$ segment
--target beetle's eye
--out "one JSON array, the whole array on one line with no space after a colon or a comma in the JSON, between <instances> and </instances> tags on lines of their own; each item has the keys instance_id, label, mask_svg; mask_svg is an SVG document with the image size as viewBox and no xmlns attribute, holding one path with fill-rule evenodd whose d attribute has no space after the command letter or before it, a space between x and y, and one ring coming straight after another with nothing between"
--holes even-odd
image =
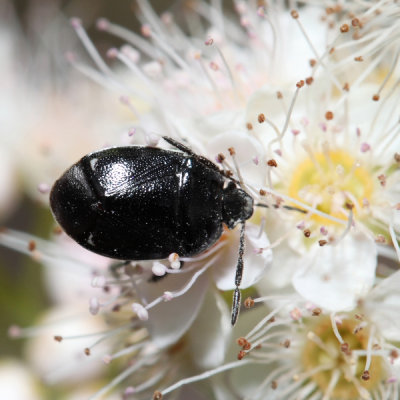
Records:
<instances>
[{"instance_id":1,"label":"beetle's eye","mask_svg":"<svg viewBox=\"0 0 400 400\"><path fill-rule=\"evenodd\" d=\"M237 186L233 182L229 180L230 181L225 181L224 188L227 192L231 192L235 190L236 188L237 190Z\"/></svg>"}]
</instances>

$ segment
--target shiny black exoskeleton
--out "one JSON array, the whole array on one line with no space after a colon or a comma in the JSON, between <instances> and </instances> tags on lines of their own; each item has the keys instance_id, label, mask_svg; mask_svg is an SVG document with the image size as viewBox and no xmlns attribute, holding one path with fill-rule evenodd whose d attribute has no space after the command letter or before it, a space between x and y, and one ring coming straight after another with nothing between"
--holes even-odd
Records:
<instances>
[{"instance_id":1,"label":"shiny black exoskeleton","mask_svg":"<svg viewBox=\"0 0 400 400\"><path fill-rule=\"evenodd\" d=\"M164 139L185 153L149 147L121 147L105 149L85 156L70 168L55 182L50 195L50 205L56 219L66 233L86 249L108 257L126 260L145 260L166 258L173 252L182 257L194 256L210 248L221 236L224 222L230 229L251 217L253 210L253 199L233 182L227 180L217 166L210 161L195 154L183 145L169 138Z\"/></svg>"}]
</instances>

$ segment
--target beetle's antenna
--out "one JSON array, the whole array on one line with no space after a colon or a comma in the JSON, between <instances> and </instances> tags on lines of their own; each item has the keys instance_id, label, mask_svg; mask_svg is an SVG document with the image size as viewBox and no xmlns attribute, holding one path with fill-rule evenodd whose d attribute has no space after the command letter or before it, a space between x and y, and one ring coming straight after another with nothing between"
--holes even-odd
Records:
<instances>
[{"instance_id":1,"label":"beetle's antenna","mask_svg":"<svg viewBox=\"0 0 400 400\"><path fill-rule=\"evenodd\" d=\"M245 221L241 222L240 238L238 260L236 269L235 282L236 289L234 290L232 306L231 323L233 327L235 325L239 315L241 298L241 292L239 288L242 280L244 264L243 263L243 257L245 246Z\"/></svg>"},{"instance_id":2,"label":"beetle's antenna","mask_svg":"<svg viewBox=\"0 0 400 400\"><path fill-rule=\"evenodd\" d=\"M274 205L273 208L283 208L288 210L295 211L302 213L307 213L307 211L297 207L284 205L280 207L276 205ZM255 207L270 208L270 206L266 204L260 203L255 203L254 205Z\"/></svg>"}]
</instances>

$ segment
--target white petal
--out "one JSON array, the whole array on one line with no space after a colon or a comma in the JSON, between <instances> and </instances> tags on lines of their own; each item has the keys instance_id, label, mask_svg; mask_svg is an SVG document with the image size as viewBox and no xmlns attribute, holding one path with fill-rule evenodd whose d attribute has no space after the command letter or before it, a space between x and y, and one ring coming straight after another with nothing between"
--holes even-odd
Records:
<instances>
[{"instance_id":1,"label":"white petal","mask_svg":"<svg viewBox=\"0 0 400 400\"><path fill-rule=\"evenodd\" d=\"M286 246L280 246L276 249L274 249L274 253L273 266L257 285L261 292L269 292L273 288L281 289L292 284L293 275L295 274L298 268L299 257L302 255L298 252L285 245Z\"/></svg>"},{"instance_id":2,"label":"white petal","mask_svg":"<svg viewBox=\"0 0 400 400\"><path fill-rule=\"evenodd\" d=\"M234 130L230 127L229 131L219 135L209 141L207 145L207 152L210 158L214 158L220 153L224 154L228 163L233 165L232 159L228 152L228 148L233 147L236 153L235 156L241 174L244 182L251 182L259 187L265 183L265 174L266 170L263 165L261 165L264 158L264 152L261 143L252 136L249 136L248 132L243 130ZM258 158L260 162L257 166L252 159ZM235 170L232 171L236 174Z\"/></svg>"},{"instance_id":3,"label":"white petal","mask_svg":"<svg viewBox=\"0 0 400 400\"><path fill-rule=\"evenodd\" d=\"M283 124L284 120L284 116L282 113L282 105L276 94L277 90L276 87L272 87L267 85L254 92L249 98L246 108L246 121L252 125L252 134L255 134L259 137L263 137L267 140L276 139L276 133L270 125L265 122L261 123L259 122L258 117L260 114L264 114L268 118L273 115L274 117L274 123L276 123L276 117L280 118L280 123ZM290 97L290 92L288 90L287 97ZM282 87L278 90L282 91Z\"/></svg>"},{"instance_id":4,"label":"white petal","mask_svg":"<svg viewBox=\"0 0 400 400\"><path fill-rule=\"evenodd\" d=\"M216 367L224 361L228 343L229 343L232 331L230 320L230 311L224 299L215 291L209 291L205 297L202 307L188 334L188 340L193 361L200 369L207 369Z\"/></svg>"},{"instance_id":5,"label":"white petal","mask_svg":"<svg viewBox=\"0 0 400 400\"><path fill-rule=\"evenodd\" d=\"M400 285L400 271L397 272L381 281L375 288L373 288L365 300L365 308L369 310L368 315L371 320L380 328L382 334L386 339L397 341L400 336L400 295L399 291Z\"/></svg>"},{"instance_id":6,"label":"white petal","mask_svg":"<svg viewBox=\"0 0 400 400\"><path fill-rule=\"evenodd\" d=\"M358 299L364 296L374 283L377 260L377 249L373 240L360 233L349 233L343 240L336 245L329 245L321 247L317 244L313 246L308 255L299 260L297 264L299 270L293 278L293 284L298 293L308 300L329 311L340 311L353 309Z\"/></svg>"},{"instance_id":7,"label":"white petal","mask_svg":"<svg viewBox=\"0 0 400 400\"><path fill-rule=\"evenodd\" d=\"M35 380L33 373L23 363L16 360L10 360L3 360L0 365L0 398L10 400L20 400L24 399L31 400L38 400L42 397L39 395L38 384Z\"/></svg>"},{"instance_id":8,"label":"white petal","mask_svg":"<svg viewBox=\"0 0 400 400\"><path fill-rule=\"evenodd\" d=\"M221 400L232 399L232 388L240 399L248 398L251 399L252 395L259 384L265 379L269 372L270 368L266 365L259 365L249 365L241 366L231 371L226 377L222 374L214 376L212 380L215 399ZM258 306L241 314L233 330L233 338L245 337L254 326L263 318L268 314L268 309L263 304L259 304ZM240 349L235 340L230 342L226 362L237 361L237 355ZM264 398L269 399L269 397Z\"/></svg>"},{"instance_id":9,"label":"white petal","mask_svg":"<svg viewBox=\"0 0 400 400\"><path fill-rule=\"evenodd\" d=\"M205 273L199 277L192 287L187 292L181 296L159 304L149 310L149 317L146 324L150 332L152 339L152 343L159 348L165 347L177 342L180 338L189 328L196 317L201 307L205 293L209 285L209 276ZM143 282L140 286L141 294L150 302L167 291L171 292L181 289L190 279L193 274L183 274L171 275L157 282Z\"/></svg>"},{"instance_id":10,"label":"white petal","mask_svg":"<svg viewBox=\"0 0 400 400\"><path fill-rule=\"evenodd\" d=\"M265 232L259 232L260 228L254 224L246 223L244 263L244 269L242 281L240 288L246 288L252 286L262 277L271 265L272 261L272 251L269 249L259 253L259 249L268 247L270 244ZM239 227L235 231L231 231L227 234L228 238L227 242L223 248L219 251L219 257L213 270L214 277L217 287L221 290L231 290L235 288L235 277L239 246Z\"/></svg>"},{"instance_id":11,"label":"white petal","mask_svg":"<svg viewBox=\"0 0 400 400\"><path fill-rule=\"evenodd\" d=\"M64 234L54 238L57 244L51 243L54 247L53 251L58 248L58 253L59 257L45 260L43 264L46 266L45 270L45 279L48 291L53 301L59 304L66 304L81 299L82 303L86 303L90 297L102 295L102 291L98 288L92 288L91 282L93 278L93 269L96 268L98 272L104 271L105 274L110 263L110 259L98 255L85 249ZM46 247L39 247L45 251ZM88 267L90 265L94 266L92 268ZM51 251L49 246L49 252Z\"/></svg>"},{"instance_id":12,"label":"white petal","mask_svg":"<svg viewBox=\"0 0 400 400\"><path fill-rule=\"evenodd\" d=\"M44 325L43 333L30 339L27 344L27 359L36 373L49 384L61 383L65 384L86 382L91 379L96 379L106 370L104 364L98 359L110 352L110 342L104 342L92 350L90 358L84 354L84 349L92 345L99 337L84 337L57 342L53 337L57 335L64 336L72 336L89 334L104 331L107 327L102 316L89 316L87 304L78 302L67 307L56 307L46 312L38 325Z\"/></svg>"},{"instance_id":13,"label":"white petal","mask_svg":"<svg viewBox=\"0 0 400 400\"><path fill-rule=\"evenodd\" d=\"M205 138L207 140L207 144L206 148L208 149L208 141L216 136L226 132L227 127L235 130L240 128L244 126L244 117L241 112L236 111L224 110L219 111L219 112L204 116L199 119L191 121L186 121L187 124L192 122L192 130L186 130L186 132L192 132L195 134L190 137L196 136L202 139L202 142ZM220 148L219 152L223 150Z\"/></svg>"},{"instance_id":14,"label":"white petal","mask_svg":"<svg viewBox=\"0 0 400 400\"><path fill-rule=\"evenodd\" d=\"M308 249L304 244L303 236L293 227L293 221L286 221L278 214L274 212L268 214L267 230L269 238L273 244L278 241L288 233L290 233L290 237L278 246L274 247L273 252L273 262L271 267L267 274L257 283L257 287L260 291L260 294L267 294L276 289L280 290L284 288L292 288L292 282L293 276L299 269L298 263L299 259L308 253Z\"/></svg>"}]
</instances>

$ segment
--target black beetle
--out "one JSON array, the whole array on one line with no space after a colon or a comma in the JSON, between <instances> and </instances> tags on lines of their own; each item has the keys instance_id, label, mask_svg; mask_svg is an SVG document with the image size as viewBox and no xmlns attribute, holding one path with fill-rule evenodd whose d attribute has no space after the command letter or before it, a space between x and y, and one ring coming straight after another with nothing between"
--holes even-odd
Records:
<instances>
[{"instance_id":1,"label":"black beetle","mask_svg":"<svg viewBox=\"0 0 400 400\"><path fill-rule=\"evenodd\" d=\"M250 218L253 213L253 199L232 180L228 181L223 172L211 161L194 153L184 145L168 137L163 138L182 152L164 150L159 148L134 146L110 148L86 155L71 167L54 183L50 195L50 205L55 218L67 234L86 249L105 256L125 260L150 260L167 258L173 252L182 257L194 256L210 248L222 235L224 222L232 230L238 223L242 224L232 315L232 324L236 323L240 302L240 284L243 270L244 232L244 221Z\"/></svg>"}]
</instances>

